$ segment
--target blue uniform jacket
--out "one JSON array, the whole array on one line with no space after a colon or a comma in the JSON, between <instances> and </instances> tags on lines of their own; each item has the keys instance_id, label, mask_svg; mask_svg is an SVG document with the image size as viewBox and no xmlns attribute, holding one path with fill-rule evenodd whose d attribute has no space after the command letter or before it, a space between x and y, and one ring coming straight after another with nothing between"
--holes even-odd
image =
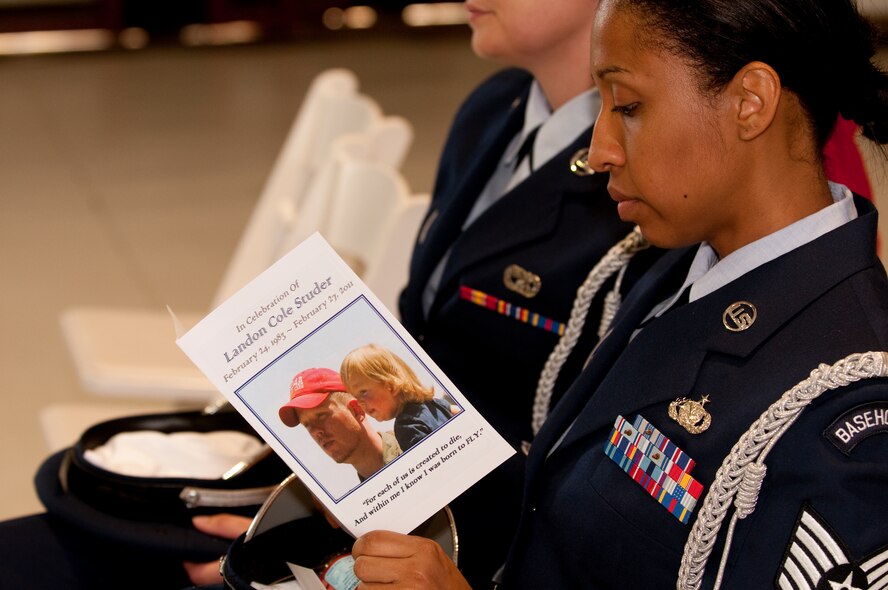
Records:
<instances>
[{"instance_id":1,"label":"blue uniform jacket","mask_svg":"<svg viewBox=\"0 0 888 590\"><path fill-rule=\"evenodd\" d=\"M571 156L589 144L592 128L579 128L567 147L485 211L463 232L461 226L511 140L522 128L526 101L533 79L526 71L511 69L494 75L471 94L456 115L440 163L431 206L418 235L413 252L408 283L400 298L400 316L404 325L467 398L502 435L517 448L523 440L531 440L531 410L539 374L560 336L461 299L460 286L469 287L558 322L567 322L576 291L598 260L633 228L621 220L606 190L607 175L578 176L570 171ZM523 473L523 456L517 455L451 504L460 534L460 567L473 584L485 584L504 559L519 508ZM585 333L561 373L553 399L574 379L597 339L595 327ZM540 277L541 289L531 299L504 287L504 270L514 263ZM424 318L421 301L429 276L451 245L453 249L428 318ZM604 293L612 288L611 280L592 304L588 324L597 327ZM624 287L632 282L634 273L624 279Z\"/></svg>"},{"instance_id":2,"label":"blue uniform jacket","mask_svg":"<svg viewBox=\"0 0 888 590\"><path fill-rule=\"evenodd\" d=\"M739 437L766 408L823 362L829 364L857 351L888 350L888 281L875 253L876 213L870 204L858 198L859 218L754 270L703 298L675 309L646 326L630 343L629 336L653 306L675 291L686 274L694 249L670 252L637 284L591 361L539 433L528 458L524 508L505 572L504 588L674 588L684 545L696 513L683 525L602 452L617 415L632 420L639 413L697 462L691 474L708 490L718 467ZM853 564L888 547L888 529L882 523L888 511L888 438L877 424L847 455L829 438L830 426L852 414L873 410L888 401L888 382L875 378L824 394L807 408L769 456L767 476L754 513L738 525L723 588L774 588L796 534L794 528L804 507L815 512ZM669 403L682 395L696 400L708 394L711 426L701 434L691 434L667 415ZM747 331L726 331L721 318L727 307L740 300L755 304L758 319ZM812 589L826 580L846 581L845 571L813 573ZM718 545L707 567L704 588L711 587L721 549Z\"/></svg>"},{"instance_id":3,"label":"blue uniform jacket","mask_svg":"<svg viewBox=\"0 0 888 590\"><path fill-rule=\"evenodd\" d=\"M441 159L431 205L414 246L409 281L400 298L401 321L448 376L503 436L514 443L531 439L530 420L533 396L542 367L558 340L558 335L461 299L460 287L465 285L559 322L567 322L575 292L596 262L633 227L621 221L606 190L607 175L578 176L570 171L571 156L590 143L591 128L577 129L577 135L566 148L484 212L463 233L462 224L513 136L520 131L532 78L526 71L512 69L495 74L469 97L456 116ZM532 299L505 288L503 273L513 263L541 277L541 290ZM430 275L451 245L452 251L428 318L424 318L420 301ZM596 339L592 329L574 364L563 371L575 375ZM602 293L590 312L590 323L597 325ZM566 386L573 376L563 379Z\"/></svg>"}]
</instances>

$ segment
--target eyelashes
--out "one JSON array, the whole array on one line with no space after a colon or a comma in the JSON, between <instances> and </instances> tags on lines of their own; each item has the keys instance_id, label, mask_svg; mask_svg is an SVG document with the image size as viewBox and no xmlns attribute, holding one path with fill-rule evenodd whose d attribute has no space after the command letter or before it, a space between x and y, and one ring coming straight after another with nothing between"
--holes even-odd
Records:
<instances>
[{"instance_id":1,"label":"eyelashes","mask_svg":"<svg viewBox=\"0 0 888 590\"><path fill-rule=\"evenodd\" d=\"M639 106L639 102L634 102L626 105L615 105L610 111L624 116L631 117Z\"/></svg>"}]
</instances>

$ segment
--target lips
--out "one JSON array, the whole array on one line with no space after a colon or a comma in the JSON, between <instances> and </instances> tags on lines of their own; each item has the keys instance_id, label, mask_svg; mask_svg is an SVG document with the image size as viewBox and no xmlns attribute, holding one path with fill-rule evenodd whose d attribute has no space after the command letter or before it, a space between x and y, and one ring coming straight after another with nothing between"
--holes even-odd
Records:
<instances>
[{"instance_id":1,"label":"lips","mask_svg":"<svg viewBox=\"0 0 888 590\"><path fill-rule=\"evenodd\" d=\"M489 13L489 11L474 3L468 2L470 3L466 3L466 8L468 12L470 22L471 21L476 19L481 16Z\"/></svg>"},{"instance_id":2,"label":"lips","mask_svg":"<svg viewBox=\"0 0 888 590\"><path fill-rule=\"evenodd\" d=\"M637 221L636 218L641 201L627 196L618 190L613 188L609 184L608 191L610 196L617 204L617 211L620 218L624 221Z\"/></svg>"},{"instance_id":3,"label":"lips","mask_svg":"<svg viewBox=\"0 0 888 590\"><path fill-rule=\"evenodd\" d=\"M630 200L630 198L625 195L618 190L609 185L608 185L607 189L610 196L612 200L616 201L618 203Z\"/></svg>"}]
</instances>

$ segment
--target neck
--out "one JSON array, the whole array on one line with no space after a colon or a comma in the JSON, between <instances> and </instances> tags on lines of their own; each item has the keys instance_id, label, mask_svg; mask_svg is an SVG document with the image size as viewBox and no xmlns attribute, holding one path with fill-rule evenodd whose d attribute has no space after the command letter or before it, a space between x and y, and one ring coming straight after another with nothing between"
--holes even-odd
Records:
<instances>
[{"instance_id":1,"label":"neck","mask_svg":"<svg viewBox=\"0 0 888 590\"><path fill-rule=\"evenodd\" d=\"M588 36L577 39L570 39L560 46L552 49L544 55L534 56L525 63L521 65L531 72L540 85L553 112L578 95L595 86L587 68L582 65L588 61L589 41ZM579 60L576 56L582 56Z\"/></svg>"},{"instance_id":2,"label":"neck","mask_svg":"<svg viewBox=\"0 0 888 590\"><path fill-rule=\"evenodd\" d=\"M743 224L737 224L709 242L721 258L746 245L782 229L832 204L833 200L825 175L819 163L799 161L791 158L784 160L771 158L757 169L767 171L748 182L744 191L746 197L739 197L735 202L738 206L737 218L746 220Z\"/></svg>"},{"instance_id":3,"label":"neck","mask_svg":"<svg viewBox=\"0 0 888 590\"><path fill-rule=\"evenodd\" d=\"M730 198L730 222L719 229L718 235L708 240L721 258L750 243L784 228L832 204L833 202L818 149L795 97L787 93L782 96L770 125L753 139L734 143L734 148L728 156L732 161L733 178L724 177L725 186L734 187Z\"/></svg>"},{"instance_id":4,"label":"neck","mask_svg":"<svg viewBox=\"0 0 888 590\"><path fill-rule=\"evenodd\" d=\"M593 87L591 80L573 81L561 79L556 76L549 78L534 74L537 80L538 80L542 89L553 112L558 110L562 106L573 98Z\"/></svg>"},{"instance_id":5,"label":"neck","mask_svg":"<svg viewBox=\"0 0 888 590\"><path fill-rule=\"evenodd\" d=\"M383 447L382 440L379 434L370 428L366 427L362 443L351 456L348 461L362 478L368 478L383 467Z\"/></svg>"}]
</instances>

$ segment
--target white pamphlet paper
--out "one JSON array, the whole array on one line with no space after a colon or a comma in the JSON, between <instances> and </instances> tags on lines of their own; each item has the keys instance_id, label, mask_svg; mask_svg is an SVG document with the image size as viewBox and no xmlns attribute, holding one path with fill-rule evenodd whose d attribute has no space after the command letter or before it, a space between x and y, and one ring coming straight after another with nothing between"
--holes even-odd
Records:
<instances>
[{"instance_id":1,"label":"white pamphlet paper","mask_svg":"<svg viewBox=\"0 0 888 590\"><path fill-rule=\"evenodd\" d=\"M356 536L379 528L407 534L515 452L477 412L393 316L319 234L314 234L217 308L176 342L351 535ZM338 370L348 352L370 344L387 349L406 361L424 386L433 388L434 397L446 401L453 414L429 434L362 481L347 460L338 463L317 444L302 424L287 427L279 416L279 408L290 400L290 384L298 373L311 368ZM394 419L379 423L368 415L364 418L380 434L394 431Z\"/></svg>"}]
</instances>

